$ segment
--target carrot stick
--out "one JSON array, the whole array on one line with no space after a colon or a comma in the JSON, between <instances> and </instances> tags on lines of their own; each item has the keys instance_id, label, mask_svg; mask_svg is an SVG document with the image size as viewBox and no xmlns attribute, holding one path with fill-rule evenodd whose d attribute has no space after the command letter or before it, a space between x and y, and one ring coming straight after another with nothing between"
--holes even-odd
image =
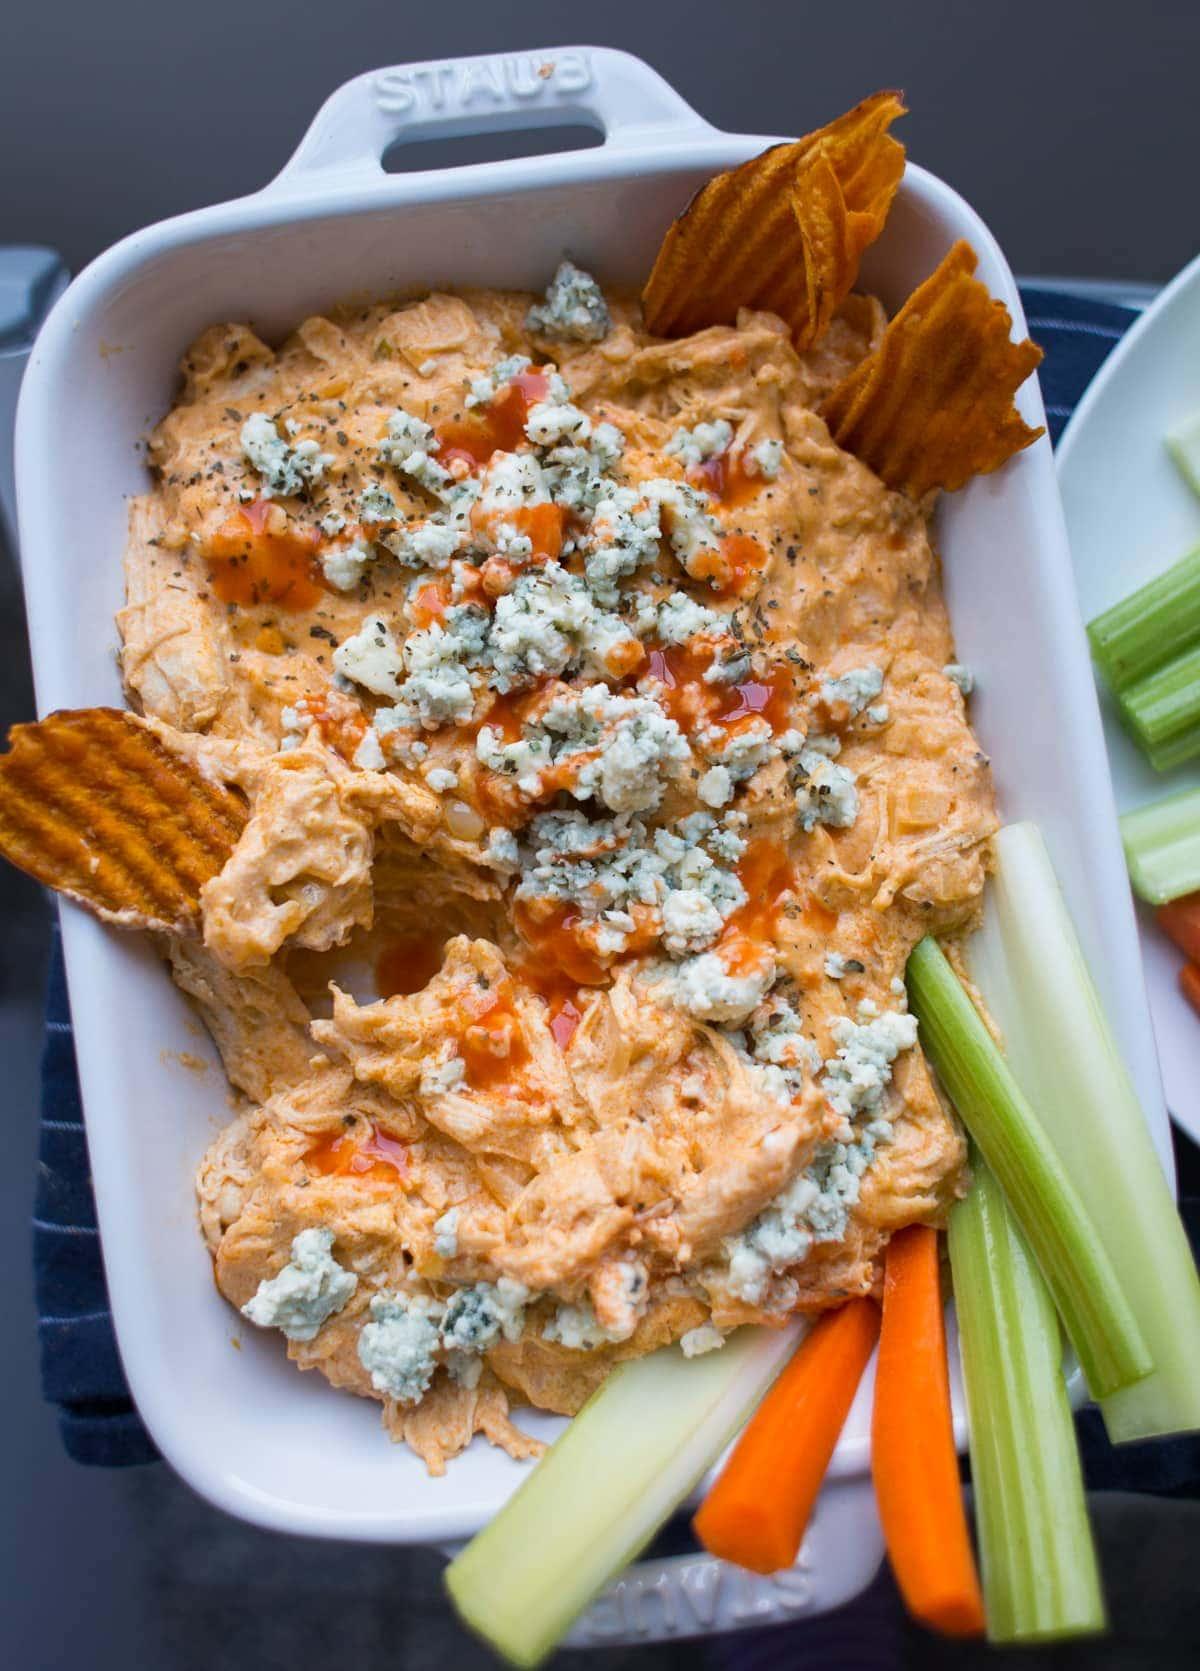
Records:
<instances>
[{"instance_id":1,"label":"carrot stick","mask_svg":"<svg viewBox=\"0 0 1200 1671\"><path fill-rule=\"evenodd\" d=\"M1200 967L1194 962L1188 962L1179 970L1179 983L1181 990L1194 1009L1200 1014Z\"/></svg>"},{"instance_id":2,"label":"carrot stick","mask_svg":"<svg viewBox=\"0 0 1200 1671\"><path fill-rule=\"evenodd\" d=\"M1159 924L1173 941L1192 961L1200 963L1200 891L1182 896L1158 908L1156 914Z\"/></svg>"},{"instance_id":3,"label":"carrot stick","mask_svg":"<svg viewBox=\"0 0 1200 1671\"><path fill-rule=\"evenodd\" d=\"M711 1553L755 1572L769 1574L794 1564L820 1487L860 1379L879 1333L879 1310L873 1299L854 1299L818 1320L761 1404L694 1518L693 1527L700 1541Z\"/></svg>"},{"instance_id":4,"label":"carrot stick","mask_svg":"<svg viewBox=\"0 0 1200 1671\"><path fill-rule=\"evenodd\" d=\"M913 1225L894 1234L887 1248L882 1323L876 1377L872 1432L872 1469L877 1501L892 1569L909 1612L922 1623L949 1636L974 1636L984 1631L983 1602L964 1509L953 1434L936 1230Z\"/></svg>"}]
</instances>

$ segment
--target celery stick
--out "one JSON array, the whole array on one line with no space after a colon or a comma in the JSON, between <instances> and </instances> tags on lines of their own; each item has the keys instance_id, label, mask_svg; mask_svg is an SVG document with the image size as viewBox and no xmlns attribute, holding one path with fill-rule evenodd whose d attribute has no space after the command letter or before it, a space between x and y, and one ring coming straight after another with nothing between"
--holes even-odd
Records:
<instances>
[{"instance_id":1,"label":"celery stick","mask_svg":"<svg viewBox=\"0 0 1200 1671\"><path fill-rule=\"evenodd\" d=\"M921 1041L948 1095L1002 1185L1014 1213L1036 1255L1094 1395L1100 1396L1131 1384L1149 1372L1152 1363L1135 1319L1094 1223L1045 1132L936 941L927 936L911 953L906 971L911 1006L918 1019Z\"/></svg>"},{"instance_id":2,"label":"celery stick","mask_svg":"<svg viewBox=\"0 0 1200 1671\"><path fill-rule=\"evenodd\" d=\"M990 1011L1003 1031L1011 1070L1034 1106L1092 1216L1150 1349L1154 1372L1137 1384L1100 1399L1110 1437L1117 1442L1200 1428L1200 1285L1190 1248L1139 1104L1105 1020L1039 832L1029 824L1005 828L996 840L997 870L983 928L970 947L971 969Z\"/></svg>"},{"instance_id":3,"label":"celery stick","mask_svg":"<svg viewBox=\"0 0 1200 1671\"><path fill-rule=\"evenodd\" d=\"M1160 575L1090 622L1086 627L1094 656L1111 688L1117 692L1200 640L1200 546Z\"/></svg>"},{"instance_id":4,"label":"celery stick","mask_svg":"<svg viewBox=\"0 0 1200 1671\"><path fill-rule=\"evenodd\" d=\"M1167 448L1184 478L1193 491L1200 495L1200 414L1196 414L1166 434Z\"/></svg>"},{"instance_id":5,"label":"celery stick","mask_svg":"<svg viewBox=\"0 0 1200 1671\"><path fill-rule=\"evenodd\" d=\"M1142 807L1121 817L1120 826L1131 880L1139 897L1156 906L1200 889L1200 790L1188 790Z\"/></svg>"},{"instance_id":6,"label":"celery stick","mask_svg":"<svg viewBox=\"0 0 1200 1671\"><path fill-rule=\"evenodd\" d=\"M1200 649L1199 645L1173 658L1124 688L1117 699L1122 719L1155 768L1161 772L1200 754Z\"/></svg>"},{"instance_id":7,"label":"celery stick","mask_svg":"<svg viewBox=\"0 0 1200 1671\"><path fill-rule=\"evenodd\" d=\"M1062 1371L1061 1339L1053 1305L997 1183L977 1153L972 1153L973 1187L950 1216L949 1242L962 1366L968 1406L973 1487L988 1637L998 1643L1038 1641L1095 1632L1105 1628L1105 1610L1084 1493L1074 1428Z\"/></svg>"},{"instance_id":8,"label":"celery stick","mask_svg":"<svg viewBox=\"0 0 1200 1671\"><path fill-rule=\"evenodd\" d=\"M801 1331L743 1327L720 1349L688 1361L677 1345L616 1367L509 1501L448 1567L444 1578L452 1601L465 1622L514 1665L530 1668L549 1654L602 1587L639 1553L674 1508L686 1497L748 1416L794 1349Z\"/></svg>"}]
</instances>

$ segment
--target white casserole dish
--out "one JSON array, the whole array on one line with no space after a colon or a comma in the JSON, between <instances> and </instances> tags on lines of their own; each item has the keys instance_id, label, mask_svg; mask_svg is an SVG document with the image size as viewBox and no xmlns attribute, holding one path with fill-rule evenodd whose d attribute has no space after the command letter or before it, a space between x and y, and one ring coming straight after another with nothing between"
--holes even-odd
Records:
<instances>
[{"instance_id":1,"label":"white casserole dish","mask_svg":"<svg viewBox=\"0 0 1200 1671\"><path fill-rule=\"evenodd\" d=\"M138 439L171 403L180 353L199 330L217 319L245 319L276 341L306 315L350 294L382 293L442 282L539 288L565 251L610 283L641 280L667 224L702 180L770 142L713 130L640 60L608 50L581 48L381 70L345 85L327 102L285 172L261 193L141 231L104 255L73 284L40 335L25 382L16 433L21 544L40 709L121 701L112 618L121 601L126 498L146 486ZM165 1457L198 1491L226 1510L279 1530L365 1540L431 1542L465 1536L483 1523L521 1478L521 1466L478 1440L439 1482L382 1435L375 1405L345 1397L286 1364L278 1341L244 1327L217 1294L194 1220L193 1168L229 1110L216 1057L149 947L64 906L64 939L98 1208L114 1316L132 1392ZM939 527L959 651L980 677L973 718L994 762L1003 816L1034 819L1044 831L1083 942L1167 1168L1171 1155L1095 696L1077 608L1050 448L1046 439L944 502ZM589 1614L574 1640L677 1635L818 1611L850 1597L873 1575L882 1549L867 1477L870 1388L864 1384L797 1569L773 1581L748 1579L701 1557L637 1569ZM886 230L864 268L863 283L894 309L959 236L978 251L980 276L1024 328L1015 282L991 235L971 209L942 182L910 164ZM568 121L598 125L605 143L591 150L434 173L387 175L379 159L394 140ZM1031 380L1018 397L1028 422L1042 422L1040 394ZM179 1066L177 1051L207 1054L206 1075ZM813 127L833 111L797 109L797 126Z\"/></svg>"}]
</instances>

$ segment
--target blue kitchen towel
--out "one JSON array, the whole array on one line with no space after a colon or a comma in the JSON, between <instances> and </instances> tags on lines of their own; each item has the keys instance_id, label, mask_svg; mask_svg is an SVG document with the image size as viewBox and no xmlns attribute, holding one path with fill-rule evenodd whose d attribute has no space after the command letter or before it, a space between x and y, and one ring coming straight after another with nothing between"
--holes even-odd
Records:
<instances>
[{"instance_id":1,"label":"blue kitchen towel","mask_svg":"<svg viewBox=\"0 0 1200 1671\"><path fill-rule=\"evenodd\" d=\"M120 1466L157 1460L158 1452L132 1404L116 1346L100 1252L58 923L55 915L47 992L42 1068L39 1165L33 1225L35 1277L44 1397L58 1406L64 1447L76 1461L103 1466Z\"/></svg>"},{"instance_id":2,"label":"blue kitchen towel","mask_svg":"<svg viewBox=\"0 0 1200 1671\"><path fill-rule=\"evenodd\" d=\"M158 1454L131 1402L115 1344L99 1248L61 953L56 930L48 989L42 1089L41 1150L34 1224L34 1251L45 1398L59 1406L64 1445L72 1456L82 1462L115 1467L154 1460ZM1137 314L1128 308L1029 287L1022 292L1031 334L1047 351L1040 378L1054 440L1093 375ZM1090 1483L1134 1489L1200 1492L1200 1455L1195 1441L1140 1447L1113 1457L1097 1424L1085 1415L1084 1433Z\"/></svg>"},{"instance_id":3,"label":"blue kitchen towel","mask_svg":"<svg viewBox=\"0 0 1200 1671\"><path fill-rule=\"evenodd\" d=\"M1128 307L1091 298L1077 297L1032 286L1023 286L1021 291L1030 337L1044 348L1045 357L1039 372L1051 439L1056 445L1076 405L1109 353L1139 315Z\"/></svg>"}]
</instances>

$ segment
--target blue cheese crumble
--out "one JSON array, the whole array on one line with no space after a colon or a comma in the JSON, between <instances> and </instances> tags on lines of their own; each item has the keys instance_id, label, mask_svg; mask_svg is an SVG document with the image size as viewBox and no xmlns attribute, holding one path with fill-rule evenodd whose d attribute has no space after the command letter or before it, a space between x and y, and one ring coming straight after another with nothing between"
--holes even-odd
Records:
<instances>
[{"instance_id":1,"label":"blue cheese crumble","mask_svg":"<svg viewBox=\"0 0 1200 1671\"><path fill-rule=\"evenodd\" d=\"M453 1208L441 1215L434 1225L435 1240L434 1245L435 1254L446 1260L454 1259L458 1252L458 1237L459 1209Z\"/></svg>"},{"instance_id":2,"label":"blue cheese crumble","mask_svg":"<svg viewBox=\"0 0 1200 1671\"><path fill-rule=\"evenodd\" d=\"M443 1308L426 1294L384 1293L375 1296L370 1303L370 1320L359 1332L358 1355L375 1391L402 1404L417 1404L430 1386L437 1364L436 1353L440 1344L438 1322Z\"/></svg>"},{"instance_id":3,"label":"blue cheese crumble","mask_svg":"<svg viewBox=\"0 0 1200 1671\"><path fill-rule=\"evenodd\" d=\"M535 721L525 724L521 740L506 744L492 727L482 726L476 741L477 757L491 770L513 777L522 794L534 799L542 792L542 773L579 757L579 766L565 784L559 771L554 780L579 800L595 799L614 812L650 811L659 805L667 784L691 758L687 743L675 722L651 697L614 695L606 685L598 683L558 696Z\"/></svg>"},{"instance_id":4,"label":"blue cheese crumble","mask_svg":"<svg viewBox=\"0 0 1200 1671\"><path fill-rule=\"evenodd\" d=\"M780 474L785 449L781 440L774 438L767 438L751 447L746 455L747 465L751 467L747 473L757 474L767 481L774 481Z\"/></svg>"},{"instance_id":5,"label":"blue cheese crumble","mask_svg":"<svg viewBox=\"0 0 1200 1671\"><path fill-rule=\"evenodd\" d=\"M532 362L528 356L518 354L509 356L495 364L489 373L471 379L464 403L468 409L489 404L495 399L500 390L515 378L531 368Z\"/></svg>"},{"instance_id":6,"label":"blue cheese crumble","mask_svg":"<svg viewBox=\"0 0 1200 1671\"><path fill-rule=\"evenodd\" d=\"M241 1308L243 1316L258 1327L278 1327L289 1340L311 1342L329 1317L342 1309L357 1288L358 1277L340 1266L332 1256L333 1232L323 1227L302 1230L291 1243L290 1260L274 1278L261 1281L253 1297Z\"/></svg>"},{"instance_id":7,"label":"blue cheese crumble","mask_svg":"<svg viewBox=\"0 0 1200 1671\"><path fill-rule=\"evenodd\" d=\"M771 726L764 718L754 718L732 731L721 725L707 727L697 735L697 744L713 764L721 767L727 774L731 785L747 780L776 753L776 744Z\"/></svg>"},{"instance_id":8,"label":"blue cheese crumble","mask_svg":"<svg viewBox=\"0 0 1200 1671\"><path fill-rule=\"evenodd\" d=\"M712 422L702 422L691 428L678 428L664 449L665 454L677 457L685 469L694 468L728 450L733 438L733 428L727 420L719 419Z\"/></svg>"},{"instance_id":9,"label":"blue cheese crumble","mask_svg":"<svg viewBox=\"0 0 1200 1671\"><path fill-rule=\"evenodd\" d=\"M534 404L526 414L525 435L535 446L548 448L560 445L582 445L591 439L592 423L583 411L568 401L549 398Z\"/></svg>"},{"instance_id":10,"label":"blue cheese crumble","mask_svg":"<svg viewBox=\"0 0 1200 1671\"><path fill-rule=\"evenodd\" d=\"M358 540L347 546L336 548L324 554L322 561L322 567L325 578L336 590L347 592L353 590L360 582L367 567L374 558L374 548L364 541Z\"/></svg>"},{"instance_id":11,"label":"blue cheese crumble","mask_svg":"<svg viewBox=\"0 0 1200 1671\"><path fill-rule=\"evenodd\" d=\"M450 486L452 479L449 472L431 456L438 444L432 427L398 407L388 418L386 434L379 447L378 456L380 462L391 465L431 493L439 496Z\"/></svg>"},{"instance_id":12,"label":"blue cheese crumble","mask_svg":"<svg viewBox=\"0 0 1200 1671\"><path fill-rule=\"evenodd\" d=\"M515 833L502 826L495 826L489 830L486 843L481 858L483 863L503 873L513 874L520 868L520 851Z\"/></svg>"},{"instance_id":13,"label":"blue cheese crumble","mask_svg":"<svg viewBox=\"0 0 1200 1671\"><path fill-rule=\"evenodd\" d=\"M975 678L972 670L963 664L953 662L945 665L942 670L945 677L958 688L964 697L971 695L975 688Z\"/></svg>"},{"instance_id":14,"label":"blue cheese crumble","mask_svg":"<svg viewBox=\"0 0 1200 1671\"><path fill-rule=\"evenodd\" d=\"M826 1062L822 1085L827 1101L834 1112L849 1120L878 1109L891 1078L893 1063L900 1053L913 1047L917 1040L917 1021L912 1015L895 1011L880 1012L872 1000L863 1000L858 1008L856 1021L844 1016L834 1021L831 1031L837 1048L835 1055Z\"/></svg>"},{"instance_id":15,"label":"blue cheese crumble","mask_svg":"<svg viewBox=\"0 0 1200 1671\"><path fill-rule=\"evenodd\" d=\"M482 682L481 666L489 632L487 611L475 605L457 605L446 611L444 622L436 622L406 638L401 656L404 674L388 691L380 689L378 694L390 694L397 698L395 708L375 716L375 728L390 731L401 725L434 729L446 724L462 724L470 719L474 709L476 689ZM335 666L369 688L377 688L338 662L344 644L334 655Z\"/></svg>"},{"instance_id":16,"label":"blue cheese crumble","mask_svg":"<svg viewBox=\"0 0 1200 1671\"><path fill-rule=\"evenodd\" d=\"M681 644L701 634L717 637L726 634L728 627L725 616L701 604L685 593L676 591L660 602L645 594L638 597L636 623L639 636L657 639L667 645ZM746 652L744 672L749 672L750 658ZM705 673L706 682L714 682Z\"/></svg>"},{"instance_id":17,"label":"blue cheese crumble","mask_svg":"<svg viewBox=\"0 0 1200 1671\"><path fill-rule=\"evenodd\" d=\"M661 530L658 506L648 501L637 489L611 485L605 496L596 503L592 517L585 566L587 582L598 602L613 607L619 600L619 581L632 575L641 567L656 560L660 551Z\"/></svg>"},{"instance_id":18,"label":"blue cheese crumble","mask_svg":"<svg viewBox=\"0 0 1200 1671\"><path fill-rule=\"evenodd\" d=\"M684 1356L690 1358L719 1349L725 1344L725 1335L712 1324L708 1322L685 1332L680 1338L679 1344Z\"/></svg>"},{"instance_id":19,"label":"blue cheese crumble","mask_svg":"<svg viewBox=\"0 0 1200 1671\"><path fill-rule=\"evenodd\" d=\"M609 1332L599 1322L589 1300L576 1304L561 1304L544 1326L542 1339L559 1344L571 1350L590 1350L609 1343L620 1337Z\"/></svg>"},{"instance_id":20,"label":"blue cheese crumble","mask_svg":"<svg viewBox=\"0 0 1200 1671\"><path fill-rule=\"evenodd\" d=\"M799 1100L805 1088L821 1070L823 1065L821 1054L815 1042L804 1034L800 1019L794 1008L782 998L772 997L759 1007L749 1019L748 1036L734 1033L730 1040L758 1071L764 1090L783 1104Z\"/></svg>"},{"instance_id":21,"label":"blue cheese crumble","mask_svg":"<svg viewBox=\"0 0 1200 1671\"><path fill-rule=\"evenodd\" d=\"M707 578L697 564L704 555L719 550L721 530L711 513L709 496L686 483L666 478L655 478L642 484L642 493L659 508L660 519L663 511L668 513L669 545L684 569L695 578Z\"/></svg>"},{"instance_id":22,"label":"blue cheese crumble","mask_svg":"<svg viewBox=\"0 0 1200 1671\"><path fill-rule=\"evenodd\" d=\"M717 1023L737 1024L745 1020L759 1004L774 982L776 974L775 959L769 948L764 947L758 964L746 972L731 974L718 954L710 950L679 963L673 973L670 986L678 1002L697 1019Z\"/></svg>"},{"instance_id":23,"label":"blue cheese crumble","mask_svg":"<svg viewBox=\"0 0 1200 1671\"><path fill-rule=\"evenodd\" d=\"M837 765L832 757L840 750L840 743L833 737L814 737L801 747L790 770L789 780L795 787L794 799L798 823L804 832L811 832L818 823L837 828L848 828L858 816L859 804L855 774L847 767Z\"/></svg>"},{"instance_id":24,"label":"blue cheese crumble","mask_svg":"<svg viewBox=\"0 0 1200 1671\"><path fill-rule=\"evenodd\" d=\"M518 1340L523 1330L525 1308L531 1294L522 1284L501 1276L495 1284L485 1281L457 1289L447 1302L440 1332L441 1343L446 1349L481 1354L502 1337L511 1342Z\"/></svg>"},{"instance_id":25,"label":"blue cheese crumble","mask_svg":"<svg viewBox=\"0 0 1200 1671\"><path fill-rule=\"evenodd\" d=\"M598 607L585 582L552 561L519 577L512 591L497 599L488 641L488 660L493 672L493 687L503 693L579 666L584 672L607 673L614 652L636 646L637 640L620 618Z\"/></svg>"},{"instance_id":26,"label":"blue cheese crumble","mask_svg":"<svg viewBox=\"0 0 1200 1671\"><path fill-rule=\"evenodd\" d=\"M390 492L377 483L372 483L360 493L357 503L358 517L363 524L370 525L393 521L398 517L398 508L395 500Z\"/></svg>"},{"instance_id":27,"label":"blue cheese crumble","mask_svg":"<svg viewBox=\"0 0 1200 1671\"><path fill-rule=\"evenodd\" d=\"M494 1283L484 1281L457 1288L444 1303L425 1293L397 1291L378 1294L370 1304L370 1320L359 1333L358 1355L376 1391L403 1404L416 1404L428 1389L441 1362L454 1379L467 1386L477 1385L482 1368L481 1355L500 1339L518 1341L523 1330L529 1289L504 1276ZM435 1230L443 1242L457 1241L457 1214L453 1209L439 1220Z\"/></svg>"},{"instance_id":28,"label":"blue cheese crumble","mask_svg":"<svg viewBox=\"0 0 1200 1671\"><path fill-rule=\"evenodd\" d=\"M334 669L341 675L378 695L395 697L400 687L404 666L404 657L383 616L368 616L360 629L335 649L333 656Z\"/></svg>"},{"instance_id":29,"label":"blue cheese crumble","mask_svg":"<svg viewBox=\"0 0 1200 1671\"><path fill-rule=\"evenodd\" d=\"M246 420L240 432L240 443L245 456L262 480L262 497L267 498L277 495L289 497L300 493L311 484L320 480L327 468L335 462L334 455L322 452L318 442L312 439L289 443L280 436L275 424L265 413L255 413Z\"/></svg>"},{"instance_id":30,"label":"blue cheese crumble","mask_svg":"<svg viewBox=\"0 0 1200 1671\"><path fill-rule=\"evenodd\" d=\"M652 830L635 817L589 820L581 813L552 812L534 818L522 847L522 872L516 898L561 900L573 904L598 955L621 954L634 930L633 906L645 907L658 915L660 934L669 917L671 946L682 954L699 948L706 928L714 940L728 916L746 901L745 889L730 866L746 849L737 819L725 828L707 814L695 814L675 824ZM671 905L672 895L682 892L701 896Z\"/></svg>"},{"instance_id":31,"label":"blue cheese crumble","mask_svg":"<svg viewBox=\"0 0 1200 1671\"><path fill-rule=\"evenodd\" d=\"M603 339L611 329L611 317L600 287L594 278L565 259L559 266L546 290L544 303L535 305L528 310L524 324L530 333L559 340L574 342L595 342Z\"/></svg>"},{"instance_id":32,"label":"blue cheese crumble","mask_svg":"<svg viewBox=\"0 0 1200 1671\"><path fill-rule=\"evenodd\" d=\"M882 671L872 664L850 670L834 678L825 678L820 689L821 699L829 706L846 706L852 718L858 716L882 691L884 680Z\"/></svg>"},{"instance_id":33,"label":"blue cheese crumble","mask_svg":"<svg viewBox=\"0 0 1200 1671\"><path fill-rule=\"evenodd\" d=\"M790 1084L798 1088L804 1068L821 1067L819 1085L831 1110L844 1121L834 1141L820 1145L811 1165L785 1188L743 1234L725 1240L729 1289L748 1304L786 1311L795 1295L775 1280L790 1266L803 1261L816 1243L839 1240L846 1235L849 1213L859 1197L861 1181L881 1145L892 1141L892 1125L884 1114L884 1102L897 1056L917 1043L916 1019L902 1011L882 1011L869 999L858 1005L857 1020L842 1016L831 1027L836 1052L822 1064L814 1043L802 1036L798 1017L789 1005L776 1003L772 1016L755 1041L755 1056L790 1063L783 1071Z\"/></svg>"},{"instance_id":34,"label":"blue cheese crumble","mask_svg":"<svg viewBox=\"0 0 1200 1671\"><path fill-rule=\"evenodd\" d=\"M459 1089L465 1082L466 1070L464 1061L456 1053L439 1062L428 1064L423 1068L419 1084L419 1092L422 1097L429 1098L444 1095Z\"/></svg>"},{"instance_id":35,"label":"blue cheese crumble","mask_svg":"<svg viewBox=\"0 0 1200 1671\"><path fill-rule=\"evenodd\" d=\"M380 543L404 566L420 570L444 571L461 548L463 541L462 531L451 522L436 515L425 522L394 531L384 536Z\"/></svg>"}]
</instances>

